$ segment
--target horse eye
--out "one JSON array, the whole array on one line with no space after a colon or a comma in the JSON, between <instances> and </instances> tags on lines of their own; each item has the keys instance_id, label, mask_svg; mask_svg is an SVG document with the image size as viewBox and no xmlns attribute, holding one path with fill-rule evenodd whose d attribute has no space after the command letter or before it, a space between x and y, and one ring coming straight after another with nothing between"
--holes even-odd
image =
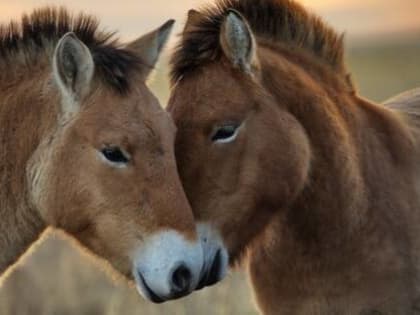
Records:
<instances>
[{"instance_id":1,"label":"horse eye","mask_svg":"<svg viewBox=\"0 0 420 315\"><path fill-rule=\"evenodd\" d=\"M214 133L211 139L214 142L225 143L233 141L236 138L238 130L238 126L236 125L226 125L218 128Z\"/></svg>"},{"instance_id":2,"label":"horse eye","mask_svg":"<svg viewBox=\"0 0 420 315\"><path fill-rule=\"evenodd\" d=\"M105 148L101 151L104 157L109 161L115 163L128 163L129 160L123 152L117 147L107 147L109 148Z\"/></svg>"}]
</instances>

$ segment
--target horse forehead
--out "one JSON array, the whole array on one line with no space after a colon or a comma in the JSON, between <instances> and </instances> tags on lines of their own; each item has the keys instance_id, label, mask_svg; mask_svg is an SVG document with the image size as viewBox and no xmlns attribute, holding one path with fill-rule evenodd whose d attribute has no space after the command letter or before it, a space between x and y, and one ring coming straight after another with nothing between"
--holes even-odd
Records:
<instances>
[{"instance_id":1,"label":"horse forehead","mask_svg":"<svg viewBox=\"0 0 420 315\"><path fill-rule=\"evenodd\" d=\"M127 95L127 97L102 94L91 100L86 109L82 111L76 124L78 130L94 138L108 137L113 134L118 138L123 136L128 139L132 139L132 142L142 142L146 141L163 139L171 139L175 131L174 123L170 118L168 113L163 110L156 99L152 98L146 100L140 101L138 95Z\"/></svg>"},{"instance_id":2,"label":"horse forehead","mask_svg":"<svg viewBox=\"0 0 420 315\"><path fill-rule=\"evenodd\" d=\"M134 110L123 111L125 110L117 111L105 112L100 115L96 116L96 120L92 121L91 126L98 132L111 132L131 135L130 138L140 138L144 139L149 138L170 138L170 134L175 134L175 128L172 121L166 112L162 109L154 111Z\"/></svg>"},{"instance_id":3,"label":"horse forehead","mask_svg":"<svg viewBox=\"0 0 420 315\"><path fill-rule=\"evenodd\" d=\"M200 85L200 88L208 93L213 95L217 92L221 92L217 94L227 95L224 93L229 92L229 94L241 92L241 87L239 83L240 78L235 76L235 72L230 68L220 63L216 63L214 64L210 64L202 67L202 72L201 70L195 79L191 80L196 82L196 84Z\"/></svg>"},{"instance_id":4,"label":"horse forehead","mask_svg":"<svg viewBox=\"0 0 420 315\"><path fill-rule=\"evenodd\" d=\"M219 66L210 66L208 67L203 67L202 71L195 73L184 78L176 85L173 91L174 95L173 104L170 104L169 108L173 116L176 121L182 121L186 119L193 119L199 121L217 119L219 115L223 115L230 112L234 109L238 108L247 101L248 94L239 82L240 78L235 78L230 71L228 71Z\"/></svg>"},{"instance_id":5,"label":"horse forehead","mask_svg":"<svg viewBox=\"0 0 420 315\"><path fill-rule=\"evenodd\" d=\"M166 119L162 114L163 110L159 102L148 88L141 84L130 91L130 92L122 94L117 94L107 90L101 90L92 96L87 105L87 116L94 116L89 118L93 119L96 115L100 119L106 119L117 122L121 120L132 123L141 122L145 120L155 120L158 122Z\"/></svg>"}]
</instances>

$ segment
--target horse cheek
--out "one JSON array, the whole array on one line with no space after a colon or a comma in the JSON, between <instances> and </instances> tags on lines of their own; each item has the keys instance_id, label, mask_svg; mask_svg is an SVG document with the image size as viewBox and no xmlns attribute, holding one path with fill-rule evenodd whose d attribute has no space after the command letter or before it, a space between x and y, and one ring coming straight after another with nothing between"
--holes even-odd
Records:
<instances>
[{"instance_id":1,"label":"horse cheek","mask_svg":"<svg viewBox=\"0 0 420 315\"><path fill-rule=\"evenodd\" d=\"M260 175L260 187L264 187L263 199L264 203L276 208L275 210L289 206L303 189L307 181L310 165L310 147L308 139L300 126L294 125L281 128L270 128L273 134L272 138L276 140L276 146L268 143L266 147L265 152L260 158L261 164ZM279 138L279 130L284 130L281 135Z\"/></svg>"}]
</instances>

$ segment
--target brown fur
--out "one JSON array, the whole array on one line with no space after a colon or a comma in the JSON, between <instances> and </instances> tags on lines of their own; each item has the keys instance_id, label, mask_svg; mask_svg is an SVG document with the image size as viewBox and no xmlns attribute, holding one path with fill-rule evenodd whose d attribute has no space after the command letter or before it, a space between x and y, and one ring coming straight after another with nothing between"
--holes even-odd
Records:
<instances>
[{"instance_id":1,"label":"brown fur","mask_svg":"<svg viewBox=\"0 0 420 315\"><path fill-rule=\"evenodd\" d=\"M178 231L191 241L196 237L192 214L178 178L173 149L174 125L145 84L143 72L149 70L135 50L124 47L109 35L100 31L94 18L87 16L73 17L63 9L43 9L24 17L21 24L0 27L0 139L0 274L18 258L37 238L47 226L57 227L69 233L96 254L106 259L122 274L131 278L131 253L150 233L168 228ZM88 93L81 101L81 110L77 114L63 117L60 107L61 99L58 86L53 79L52 56L60 36L71 30L88 47L95 63L95 73ZM116 145L131 154L131 161L125 169L117 169L103 162L100 157L100 150L107 145Z\"/></svg>"},{"instance_id":2,"label":"brown fur","mask_svg":"<svg viewBox=\"0 0 420 315\"><path fill-rule=\"evenodd\" d=\"M364 100L354 92L342 65L342 48L332 31L293 2L280 0L221 0L215 7L191 14L172 62L173 88L169 108L177 126L176 152L179 171L197 221L210 223L220 231L233 263L244 255L259 308L263 314L323 314L416 314L420 297L419 267L420 263L419 159L418 128L413 122L413 114L401 109L395 110ZM231 6L246 18L256 38L259 67L250 74L234 67L222 52L218 41L220 26ZM241 131L234 142L227 144L212 143L211 136L216 127L230 122L242 123ZM316 21L315 37L327 39L320 45L310 45L303 41L293 42L291 34L300 34L308 29L309 21ZM408 102L417 116L420 106L419 100ZM272 32L275 25L289 25L285 27Z\"/></svg>"}]
</instances>

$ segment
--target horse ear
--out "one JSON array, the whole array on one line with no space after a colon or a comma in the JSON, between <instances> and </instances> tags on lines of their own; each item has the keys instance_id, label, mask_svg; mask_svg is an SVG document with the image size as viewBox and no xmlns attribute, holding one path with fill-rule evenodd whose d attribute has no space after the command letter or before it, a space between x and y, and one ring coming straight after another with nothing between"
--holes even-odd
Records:
<instances>
[{"instance_id":1,"label":"horse ear","mask_svg":"<svg viewBox=\"0 0 420 315\"><path fill-rule=\"evenodd\" d=\"M53 70L54 78L57 83L63 98L62 105L62 109L63 113L74 113L78 111L81 99L87 94L94 72L94 62L91 54L89 50L77 37L74 33L71 32L64 35L59 41L55 49L53 60Z\"/></svg>"},{"instance_id":2,"label":"horse ear","mask_svg":"<svg viewBox=\"0 0 420 315\"><path fill-rule=\"evenodd\" d=\"M175 22L174 20L169 20L157 29L135 40L127 45L126 48L136 53L139 58L146 63L141 75L145 81L153 69L168 39L172 29Z\"/></svg>"},{"instance_id":3,"label":"horse ear","mask_svg":"<svg viewBox=\"0 0 420 315\"><path fill-rule=\"evenodd\" d=\"M240 13L235 10L230 9L226 17L221 26L220 37L220 43L224 53L228 59L232 62L235 67L237 67L246 72L251 72L253 68L258 64L256 54L256 42L252 32L247 21Z\"/></svg>"},{"instance_id":4,"label":"horse ear","mask_svg":"<svg viewBox=\"0 0 420 315\"><path fill-rule=\"evenodd\" d=\"M188 31L191 31L198 20L202 19L202 13L193 9L192 9L188 11L188 16L187 21L184 28L184 33Z\"/></svg>"}]
</instances>

